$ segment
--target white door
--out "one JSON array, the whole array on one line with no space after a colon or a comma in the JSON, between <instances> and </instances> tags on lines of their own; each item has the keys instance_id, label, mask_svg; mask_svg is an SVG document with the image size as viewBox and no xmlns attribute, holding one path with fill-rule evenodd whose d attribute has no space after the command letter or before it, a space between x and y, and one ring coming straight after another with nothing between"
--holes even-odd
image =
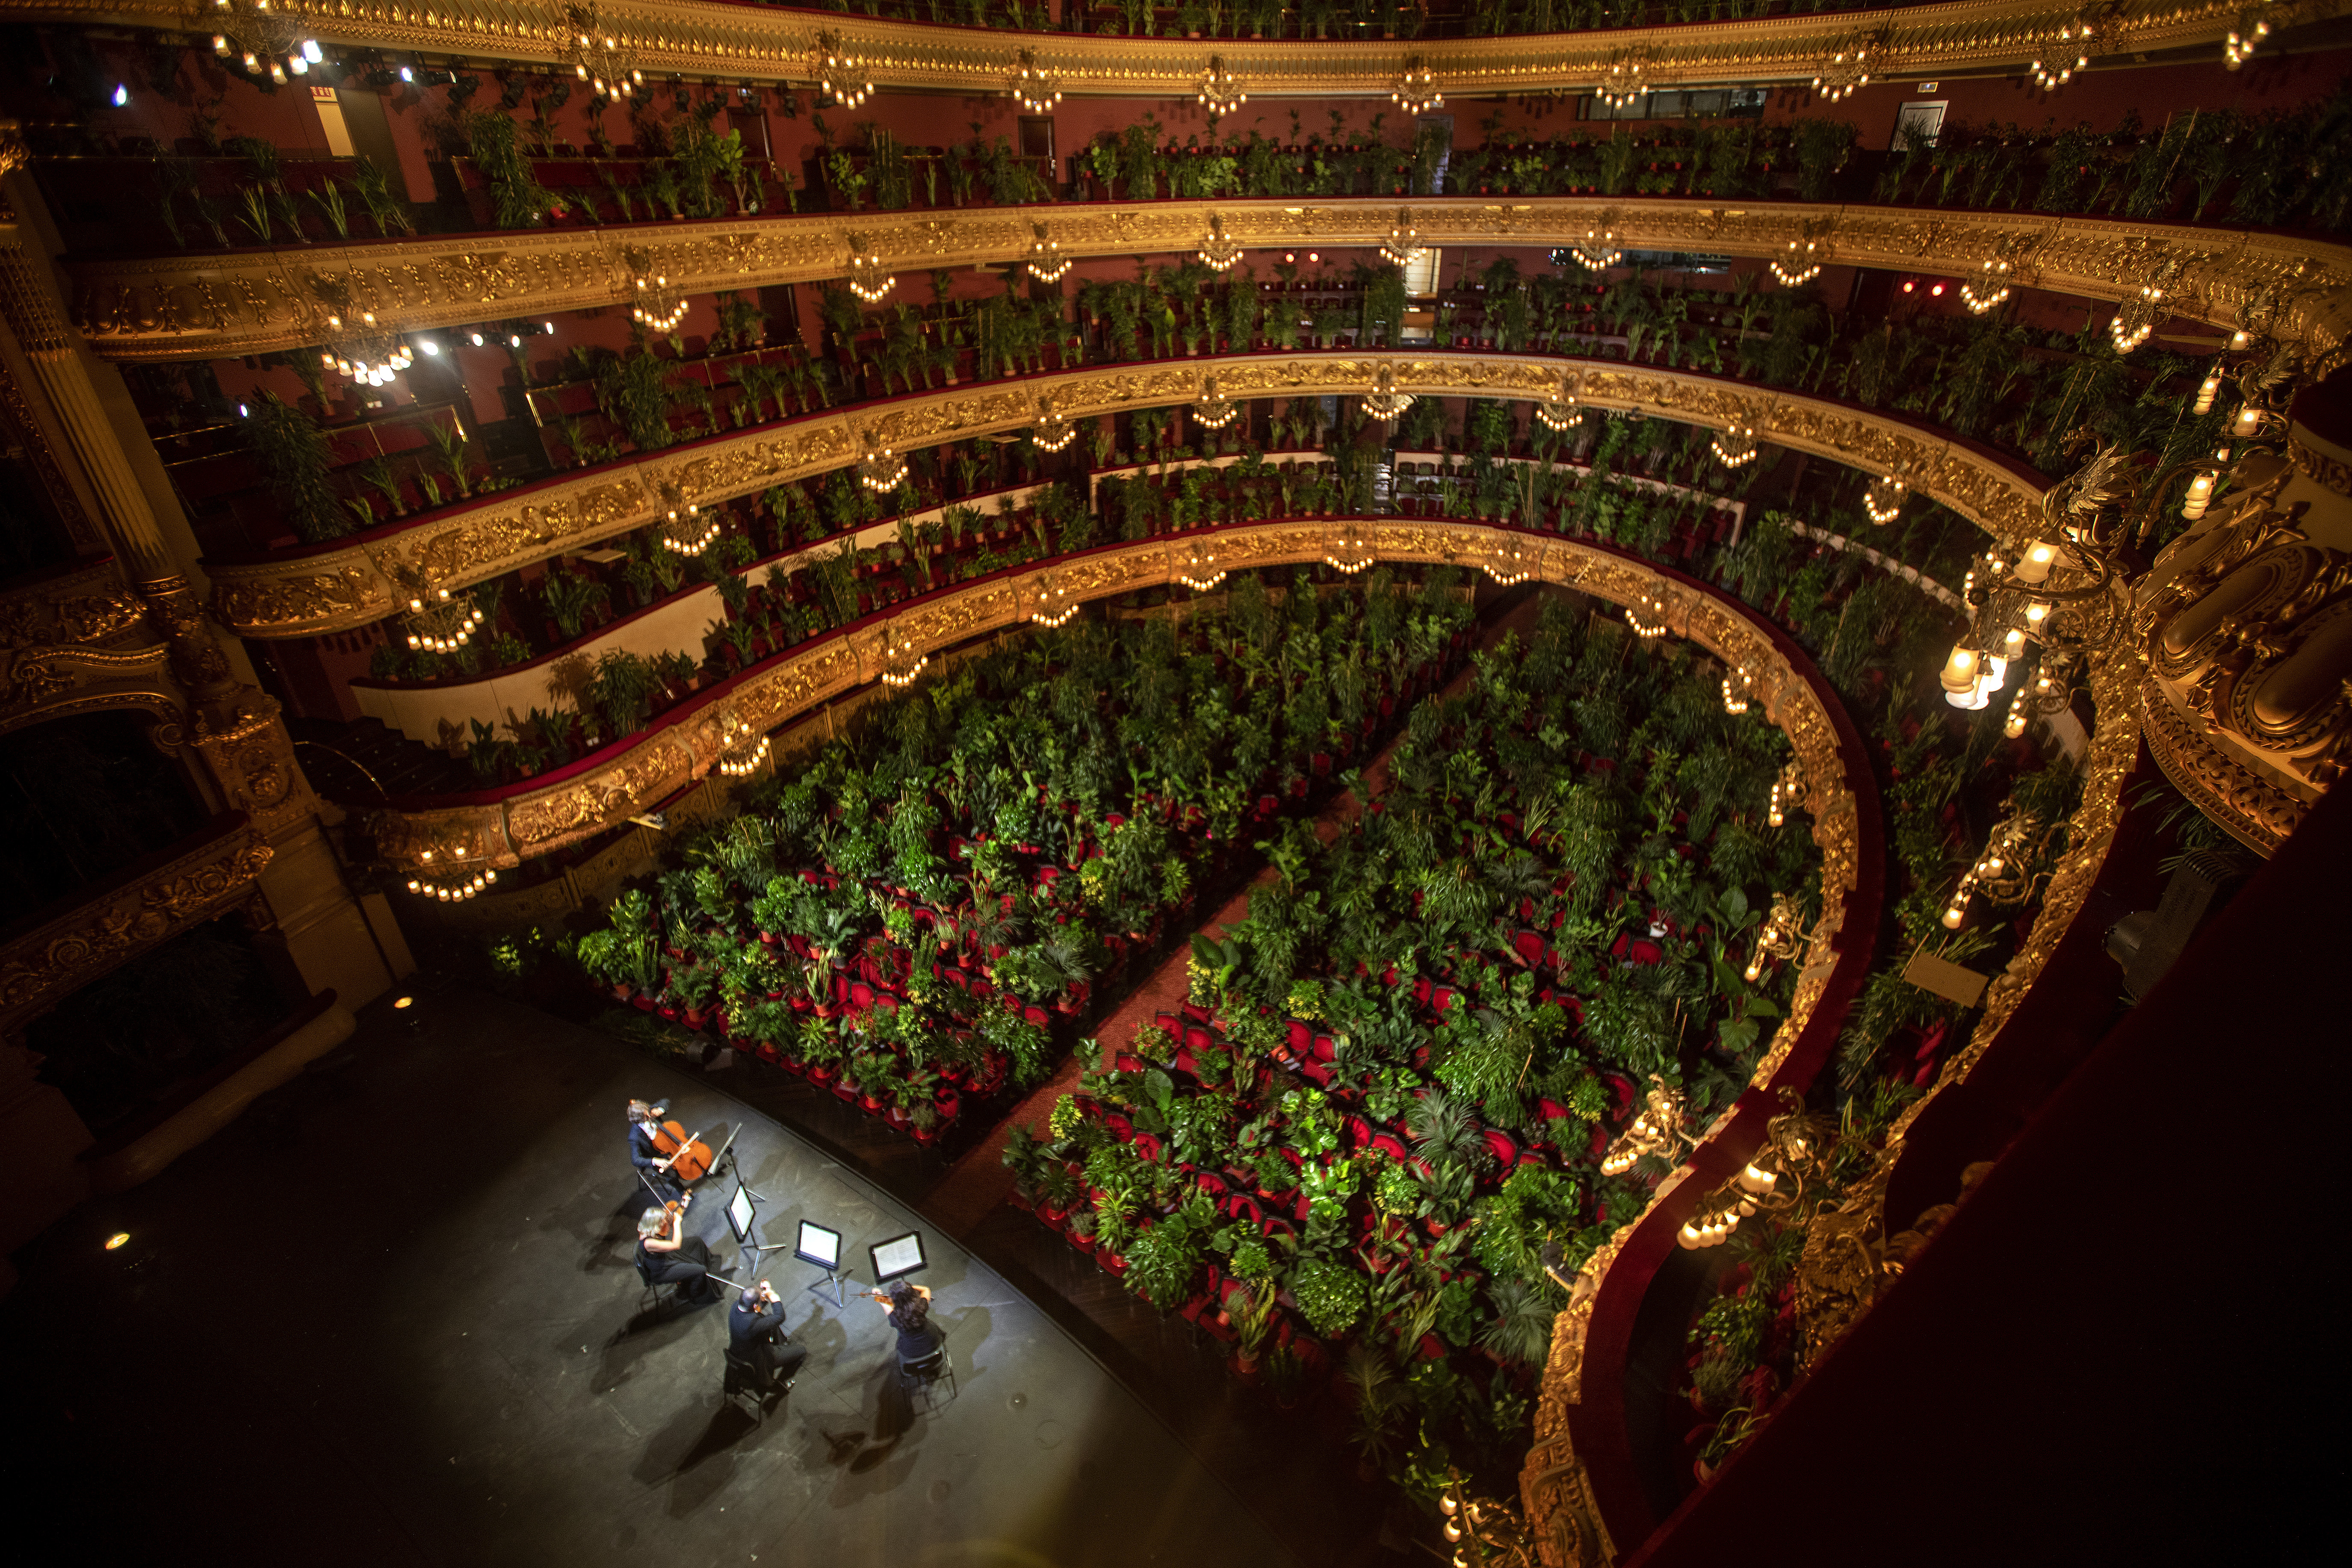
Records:
<instances>
[{"instance_id":1,"label":"white door","mask_svg":"<svg viewBox=\"0 0 2352 1568\"><path fill-rule=\"evenodd\" d=\"M1901 151L1908 142L1932 145L1938 137L1948 100L1905 103L1898 110L1890 145L1890 151Z\"/></svg>"}]
</instances>

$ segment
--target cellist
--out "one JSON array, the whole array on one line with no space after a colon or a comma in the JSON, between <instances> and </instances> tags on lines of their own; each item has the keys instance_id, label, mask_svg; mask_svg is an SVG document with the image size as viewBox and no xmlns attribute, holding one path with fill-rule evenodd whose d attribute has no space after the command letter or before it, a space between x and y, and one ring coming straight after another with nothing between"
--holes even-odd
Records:
<instances>
[{"instance_id":1,"label":"cellist","mask_svg":"<svg viewBox=\"0 0 2352 1568\"><path fill-rule=\"evenodd\" d=\"M678 1197L685 1188L670 1173L671 1159L662 1154L656 1142L660 1118L667 1108L632 1098L628 1102L629 1143L631 1163L642 1177L664 1200Z\"/></svg>"}]
</instances>

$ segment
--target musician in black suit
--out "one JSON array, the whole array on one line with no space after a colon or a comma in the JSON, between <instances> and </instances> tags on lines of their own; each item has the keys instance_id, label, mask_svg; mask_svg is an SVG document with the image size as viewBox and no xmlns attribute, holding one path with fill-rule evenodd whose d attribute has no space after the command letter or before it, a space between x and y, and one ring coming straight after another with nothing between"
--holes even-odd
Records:
<instances>
[{"instance_id":1,"label":"musician in black suit","mask_svg":"<svg viewBox=\"0 0 2352 1568\"><path fill-rule=\"evenodd\" d=\"M788 1389L808 1353L806 1348L791 1341L783 1327L788 1310L767 1280L763 1280L740 1295L729 1315L730 1354L750 1364L764 1381L778 1382Z\"/></svg>"}]
</instances>

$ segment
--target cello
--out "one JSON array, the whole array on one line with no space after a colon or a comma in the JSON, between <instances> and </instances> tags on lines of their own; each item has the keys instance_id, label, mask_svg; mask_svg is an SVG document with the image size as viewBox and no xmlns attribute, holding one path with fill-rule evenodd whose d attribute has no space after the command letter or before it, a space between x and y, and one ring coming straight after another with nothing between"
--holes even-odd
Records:
<instances>
[{"instance_id":1,"label":"cello","mask_svg":"<svg viewBox=\"0 0 2352 1568\"><path fill-rule=\"evenodd\" d=\"M712 1151L698 1131L688 1135L680 1121L657 1120L667 1110L666 1106L646 1106L640 1121L648 1132L655 1151L666 1159L665 1170L681 1183L691 1184L709 1173L715 1158Z\"/></svg>"}]
</instances>

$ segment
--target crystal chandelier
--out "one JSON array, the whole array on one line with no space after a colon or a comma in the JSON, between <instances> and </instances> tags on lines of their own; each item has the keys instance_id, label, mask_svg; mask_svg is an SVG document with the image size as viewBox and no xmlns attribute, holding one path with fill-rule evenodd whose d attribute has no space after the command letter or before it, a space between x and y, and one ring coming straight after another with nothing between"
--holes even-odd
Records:
<instances>
[{"instance_id":1,"label":"crystal chandelier","mask_svg":"<svg viewBox=\"0 0 2352 1568\"><path fill-rule=\"evenodd\" d=\"M2011 295L2011 286L2008 279L2011 266L2006 258L1989 258L1982 264L1978 277L1963 282L1959 290L1961 301L1972 313L1982 314L2005 301Z\"/></svg>"},{"instance_id":2,"label":"crystal chandelier","mask_svg":"<svg viewBox=\"0 0 2352 1568\"><path fill-rule=\"evenodd\" d=\"M1738 468L1755 458L1759 449L1757 430L1744 411L1735 411L1725 428L1716 433L1711 444L1714 456L1727 468Z\"/></svg>"},{"instance_id":3,"label":"crystal chandelier","mask_svg":"<svg viewBox=\"0 0 2352 1568\"><path fill-rule=\"evenodd\" d=\"M895 287L896 276L887 272L878 253L871 250L865 236L854 234L847 237L850 251L848 265L848 286L859 299L869 304L879 303Z\"/></svg>"},{"instance_id":4,"label":"crystal chandelier","mask_svg":"<svg viewBox=\"0 0 2352 1568\"><path fill-rule=\"evenodd\" d=\"M1334 531L1323 558L1326 564L1344 574L1353 575L1375 564L1376 559L1369 534L1349 530L1343 526Z\"/></svg>"},{"instance_id":5,"label":"crystal chandelier","mask_svg":"<svg viewBox=\"0 0 2352 1568\"><path fill-rule=\"evenodd\" d=\"M569 5L565 11L571 37L563 61L572 67L575 79L587 84L598 99L614 99L628 96L643 86L644 79L634 47L624 47L616 37L603 31L595 6Z\"/></svg>"},{"instance_id":6,"label":"crystal chandelier","mask_svg":"<svg viewBox=\"0 0 2352 1568\"><path fill-rule=\"evenodd\" d=\"M410 650L442 655L453 654L465 646L485 617L473 595L453 596L447 587L426 587L420 583L412 584L408 613L401 622Z\"/></svg>"},{"instance_id":7,"label":"crystal chandelier","mask_svg":"<svg viewBox=\"0 0 2352 1568\"><path fill-rule=\"evenodd\" d=\"M1064 96L1057 78L1038 68L1033 50L1024 49L1018 52L1015 68L1007 78L1008 90L1024 110L1034 114L1047 113L1059 103Z\"/></svg>"},{"instance_id":8,"label":"crystal chandelier","mask_svg":"<svg viewBox=\"0 0 2352 1568\"><path fill-rule=\"evenodd\" d=\"M1582 424L1585 412L1579 399L1580 382L1574 375L1563 375L1560 383L1552 395L1536 405L1536 416L1548 429L1562 434Z\"/></svg>"},{"instance_id":9,"label":"crystal chandelier","mask_svg":"<svg viewBox=\"0 0 2352 1568\"><path fill-rule=\"evenodd\" d=\"M1049 237L1049 225L1042 222L1032 222L1033 238L1025 261L1025 268L1030 276L1040 283L1050 284L1057 282L1070 270L1072 260L1059 252L1058 243Z\"/></svg>"},{"instance_id":10,"label":"crystal chandelier","mask_svg":"<svg viewBox=\"0 0 2352 1568\"><path fill-rule=\"evenodd\" d=\"M1616 265L1622 259L1622 250L1619 246L1617 226L1619 215L1615 208L1604 211L1598 222L1590 227L1584 240L1570 247L1570 253L1579 263L1592 271L1601 271Z\"/></svg>"},{"instance_id":11,"label":"crystal chandelier","mask_svg":"<svg viewBox=\"0 0 2352 1568\"><path fill-rule=\"evenodd\" d=\"M284 86L291 76L307 75L311 65L323 62L321 46L307 36L308 26L274 6L271 0L214 0L208 16L215 30L211 41L215 55L225 59L236 58L248 74L267 74L273 83Z\"/></svg>"},{"instance_id":12,"label":"crystal chandelier","mask_svg":"<svg viewBox=\"0 0 2352 1568\"><path fill-rule=\"evenodd\" d=\"M1367 413L1385 422L1392 422L1410 407L1413 400L1412 395L1397 390L1393 367L1384 363L1377 368L1373 388L1363 399L1363 405Z\"/></svg>"},{"instance_id":13,"label":"crystal chandelier","mask_svg":"<svg viewBox=\"0 0 2352 1568\"><path fill-rule=\"evenodd\" d=\"M1205 593L1218 586L1227 576L1226 569L1217 565L1215 552L1204 545L1195 544L1189 552L1184 564L1176 573L1177 581L1196 593Z\"/></svg>"},{"instance_id":14,"label":"crystal chandelier","mask_svg":"<svg viewBox=\"0 0 2352 1568\"><path fill-rule=\"evenodd\" d=\"M827 31L819 35L816 52L818 58L818 78L823 94L835 100L845 111L859 108L874 91L874 84L863 76L864 60L848 53L840 37Z\"/></svg>"},{"instance_id":15,"label":"crystal chandelier","mask_svg":"<svg viewBox=\"0 0 2352 1568\"><path fill-rule=\"evenodd\" d=\"M1596 90L1597 96L1612 110L1628 107L1646 90L1644 77L1647 62L1637 55L1622 56L1611 63Z\"/></svg>"},{"instance_id":16,"label":"crystal chandelier","mask_svg":"<svg viewBox=\"0 0 2352 1568\"><path fill-rule=\"evenodd\" d=\"M1040 573L1036 579L1036 598L1029 616L1033 623L1048 629L1057 628L1073 617L1081 607L1081 604L1049 574Z\"/></svg>"},{"instance_id":17,"label":"crystal chandelier","mask_svg":"<svg viewBox=\"0 0 2352 1568\"><path fill-rule=\"evenodd\" d=\"M1209 218L1208 231L1196 253L1199 260L1214 270L1221 272L1227 271L1240 260L1244 253L1244 247L1227 234L1222 215L1213 213Z\"/></svg>"},{"instance_id":18,"label":"crystal chandelier","mask_svg":"<svg viewBox=\"0 0 2352 1568\"><path fill-rule=\"evenodd\" d=\"M1401 268L1411 266L1421 258L1426 248L1419 243L1416 228L1410 209L1401 208L1388 237L1379 248L1384 259Z\"/></svg>"},{"instance_id":19,"label":"crystal chandelier","mask_svg":"<svg viewBox=\"0 0 2352 1568\"><path fill-rule=\"evenodd\" d=\"M351 335L333 337L321 352L321 364L364 386L383 386L413 363L414 352L397 333L380 327L373 312L362 311ZM345 326L341 313L331 313L325 321L331 330Z\"/></svg>"},{"instance_id":20,"label":"crystal chandelier","mask_svg":"<svg viewBox=\"0 0 2352 1568\"><path fill-rule=\"evenodd\" d=\"M410 878L406 884L408 891L446 903L465 901L479 894L497 880L497 870L487 867L456 882L437 882L424 877Z\"/></svg>"},{"instance_id":21,"label":"crystal chandelier","mask_svg":"<svg viewBox=\"0 0 2352 1568\"><path fill-rule=\"evenodd\" d=\"M667 506L666 518L660 531L660 542L670 551L683 556L697 556L716 540L722 525L716 516L704 520L696 504L684 501L682 494L674 488L665 485L662 491Z\"/></svg>"},{"instance_id":22,"label":"crystal chandelier","mask_svg":"<svg viewBox=\"0 0 2352 1568\"><path fill-rule=\"evenodd\" d=\"M857 475L861 485L873 492L886 494L897 489L908 474L908 459L889 446L877 443L869 436L857 467Z\"/></svg>"},{"instance_id":23,"label":"crystal chandelier","mask_svg":"<svg viewBox=\"0 0 2352 1568\"><path fill-rule=\"evenodd\" d=\"M1840 48L1817 71L1811 85L1825 102L1835 103L1850 96L1872 79L1868 64L1870 46L1867 42L1855 42Z\"/></svg>"},{"instance_id":24,"label":"crystal chandelier","mask_svg":"<svg viewBox=\"0 0 2352 1568\"><path fill-rule=\"evenodd\" d=\"M746 777L758 770L770 755L772 745L770 738L740 716L730 705L720 716L717 767L720 773L730 778Z\"/></svg>"},{"instance_id":25,"label":"crystal chandelier","mask_svg":"<svg viewBox=\"0 0 2352 1568\"><path fill-rule=\"evenodd\" d=\"M1892 522L1898 516L1907 496L1907 482L1890 473L1874 479L1866 491L1864 503L1866 513L1874 524L1883 526Z\"/></svg>"},{"instance_id":26,"label":"crystal chandelier","mask_svg":"<svg viewBox=\"0 0 2352 1568\"><path fill-rule=\"evenodd\" d=\"M2074 74L2088 69L2087 47L2094 28L2086 18L2059 28L2053 40L2032 63L2030 69L2037 88L2051 92L2064 85Z\"/></svg>"},{"instance_id":27,"label":"crystal chandelier","mask_svg":"<svg viewBox=\"0 0 2352 1568\"><path fill-rule=\"evenodd\" d=\"M915 640L910 635L902 638L896 626L886 626L884 637L884 661L879 679L887 685L899 689L911 685L928 666L929 654L915 652Z\"/></svg>"},{"instance_id":28,"label":"crystal chandelier","mask_svg":"<svg viewBox=\"0 0 2352 1568\"><path fill-rule=\"evenodd\" d=\"M1037 399L1038 417L1031 432L1032 444L1038 449L1047 453L1057 453L1066 447L1076 437L1077 429L1074 422L1055 409L1050 397L1041 396Z\"/></svg>"},{"instance_id":29,"label":"crystal chandelier","mask_svg":"<svg viewBox=\"0 0 2352 1568\"><path fill-rule=\"evenodd\" d=\"M1404 73L1391 94L1393 102L1407 115L1416 115L1442 107L1444 100L1437 86L1434 73L1426 68L1421 57L1415 56L1409 58Z\"/></svg>"},{"instance_id":30,"label":"crystal chandelier","mask_svg":"<svg viewBox=\"0 0 2352 1568\"><path fill-rule=\"evenodd\" d=\"M1247 94L1241 89L1237 79L1226 67L1221 56L1212 55L1205 73L1196 86L1196 100L1210 115L1222 116L1234 112L1247 101Z\"/></svg>"},{"instance_id":31,"label":"crystal chandelier","mask_svg":"<svg viewBox=\"0 0 2352 1568\"><path fill-rule=\"evenodd\" d=\"M1817 236L1811 224L1806 223L1798 237L1791 238L1782 251L1772 258L1769 268L1773 276L1784 288L1797 288L1818 276L1828 256L1828 247L1825 238Z\"/></svg>"},{"instance_id":32,"label":"crystal chandelier","mask_svg":"<svg viewBox=\"0 0 2352 1568\"><path fill-rule=\"evenodd\" d=\"M1219 393L1215 375L1212 374L1204 377L1202 395L1192 406L1192 418L1203 427L1212 430L1221 429L1233 421L1240 411L1240 405Z\"/></svg>"}]
</instances>

